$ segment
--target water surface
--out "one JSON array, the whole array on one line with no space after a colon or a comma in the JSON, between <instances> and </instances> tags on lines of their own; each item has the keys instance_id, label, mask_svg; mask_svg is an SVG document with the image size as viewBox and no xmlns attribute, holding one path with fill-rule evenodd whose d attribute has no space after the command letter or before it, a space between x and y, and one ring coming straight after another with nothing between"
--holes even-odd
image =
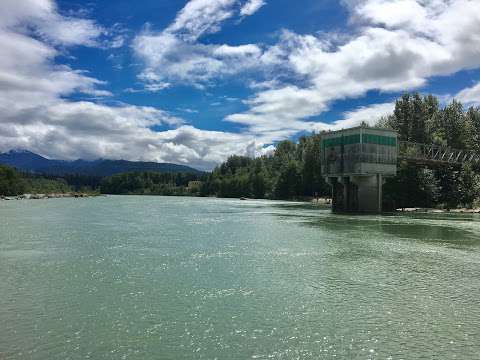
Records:
<instances>
[{"instance_id":1,"label":"water surface","mask_svg":"<svg viewBox=\"0 0 480 360\"><path fill-rule=\"evenodd\" d=\"M82 199L61 199L0 202L0 359L348 359L478 359L480 351L480 217L473 215L338 216L327 210L296 203L190 198L125 196Z\"/></svg>"}]
</instances>

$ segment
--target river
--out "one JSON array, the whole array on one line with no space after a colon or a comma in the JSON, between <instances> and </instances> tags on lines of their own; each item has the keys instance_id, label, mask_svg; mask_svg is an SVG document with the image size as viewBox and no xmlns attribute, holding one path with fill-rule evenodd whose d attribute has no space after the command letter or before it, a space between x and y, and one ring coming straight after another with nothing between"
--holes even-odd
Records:
<instances>
[{"instance_id":1,"label":"river","mask_svg":"<svg viewBox=\"0 0 480 360\"><path fill-rule=\"evenodd\" d=\"M269 201L163 197L111 196L85 199L60 199L0 202L0 359L353 359L478 359L480 351L480 215L411 214L392 216L360 216L332 215L328 209L316 208L307 204Z\"/></svg>"}]
</instances>

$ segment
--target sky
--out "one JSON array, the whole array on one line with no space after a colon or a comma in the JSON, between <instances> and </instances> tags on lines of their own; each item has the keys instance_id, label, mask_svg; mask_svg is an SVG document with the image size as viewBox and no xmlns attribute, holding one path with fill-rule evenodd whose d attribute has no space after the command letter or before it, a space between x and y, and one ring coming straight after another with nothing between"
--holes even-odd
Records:
<instances>
[{"instance_id":1,"label":"sky","mask_svg":"<svg viewBox=\"0 0 480 360\"><path fill-rule=\"evenodd\" d=\"M104 158L179 163L209 171L231 155L257 156L271 152L279 141L324 130L351 127L363 121L372 124L380 117L391 112L396 98L406 91L434 94L444 103L456 99L468 106L480 106L480 0L201 0L2 0L0 18L0 152L24 148L50 158L73 160Z\"/></svg>"}]
</instances>

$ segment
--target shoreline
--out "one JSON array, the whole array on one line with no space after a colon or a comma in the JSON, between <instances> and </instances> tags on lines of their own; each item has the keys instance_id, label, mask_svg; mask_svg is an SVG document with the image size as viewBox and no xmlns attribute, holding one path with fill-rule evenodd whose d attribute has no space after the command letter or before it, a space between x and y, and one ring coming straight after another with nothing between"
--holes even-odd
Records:
<instances>
[{"instance_id":1,"label":"shoreline","mask_svg":"<svg viewBox=\"0 0 480 360\"><path fill-rule=\"evenodd\" d=\"M432 213L447 214L452 213L456 214L460 213L469 214L480 214L480 208L470 208L472 209L466 208L446 209L424 208L399 208L395 210L395 212L400 213L416 213L414 212L423 213Z\"/></svg>"},{"instance_id":2,"label":"shoreline","mask_svg":"<svg viewBox=\"0 0 480 360\"><path fill-rule=\"evenodd\" d=\"M444 209L430 208L412 207L408 207L406 208L398 208L393 211L393 213L425 213L436 214L434 213L443 214L459 214L457 213L464 214L480 214L480 208L476 207L477 208L462 208L448 209L450 210ZM331 198L319 198L317 199L312 199L308 201L311 205L331 206Z\"/></svg>"},{"instance_id":3,"label":"shoreline","mask_svg":"<svg viewBox=\"0 0 480 360\"><path fill-rule=\"evenodd\" d=\"M89 198L91 197L106 196L102 194L90 193L77 193L71 192L73 193L61 193L39 194L25 194L14 196L0 196L0 200L8 201L17 200L41 200L45 199L68 198Z\"/></svg>"},{"instance_id":4,"label":"shoreline","mask_svg":"<svg viewBox=\"0 0 480 360\"><path fill-rule=\"evenodd\" d=\"M25 200L41 200L46 199L69 198L80 198L103 197L109 196L108 194L92 193L84 193L82 192L78 193L73 192L69 193L61 193L39 194L25 194L14 196L6 196L0 195L0 201ZM480 214L480 208L471 208L441 209L432 208L410 207L405 208L398 208L393 211L393 213L417 213L440 214ZM332 199L328 198L314 198L312 199L302 199L292 200L290 201L302 202L316 206L331 206ZM240 200L254 200L256 199L244 198L240 198ZM198 196L186 196L189 197L200 197ZM261 200L270 200L268 199L258 199ZM119 195L122 196L130 196L128 195ZM150 196L156 196L155 194Z\"/></svg>"}]
</instances>

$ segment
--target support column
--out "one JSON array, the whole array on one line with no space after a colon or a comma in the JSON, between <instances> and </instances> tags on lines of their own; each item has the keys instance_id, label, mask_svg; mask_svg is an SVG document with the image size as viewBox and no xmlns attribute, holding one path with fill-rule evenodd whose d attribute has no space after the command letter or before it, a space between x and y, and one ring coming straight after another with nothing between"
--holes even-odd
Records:
<instances>
[{"instance_id":1,"label":"support column","mask_svg":"<svg viewBox=\"0 0 480 360\"><path fill-rule=\"evenodd\" d=\"M337 213L348 212L371 213L382 213L382 204L383 176L380 174L373 174L375 175L361 176L335 177L329 177L325 180L332 186L332 211Z\"/></svg>"},{"instance_id":2,"label":"support column","mask_svg":"<svg viewBox=\"0 0 480 360\"><path fill-rule=\"evenodd\" d=\"M381 213L382 211L383 197L383 179L382 174L377 174L377 196L378 204L377 209L378 213Z\"/></svg>"},{"instance_id":3,"label":"support column","mask_svg":"<svg viewBox=\"0 0 480 360\"><path fill-rule=\"evenodd\" d=\"M352 181L357 185L358 207L358 212L367 213L380 213L382 209L382 176L377 174L373 175L363 176L353 176Z\"/></svg>"},{"instance_id":4,"label":"support column","mask_svg":"<svg viewBox=\"0 0 480 360\"><path fill-rule=\"evenodd\" d=\"M327 177L326 182L331 185L332 193L332 211L336 213L337 212L345 212L345 202L344 189L344 185L340 177Z\"/></svg>"},{"instance_id":5,"label":"support column","mask_svg":"<svg viewBox=\"0 0 480 360\"><path fill-rule=\"evenodd\" d=\"M341 183L343 187L342 209L341 211L346 212L350 211L349 210L348 205L348 195L349 197L348 190L348 186L349 182L348 177L339 177L338 179L339 183Z\"/></svg>"}]
</instances>

